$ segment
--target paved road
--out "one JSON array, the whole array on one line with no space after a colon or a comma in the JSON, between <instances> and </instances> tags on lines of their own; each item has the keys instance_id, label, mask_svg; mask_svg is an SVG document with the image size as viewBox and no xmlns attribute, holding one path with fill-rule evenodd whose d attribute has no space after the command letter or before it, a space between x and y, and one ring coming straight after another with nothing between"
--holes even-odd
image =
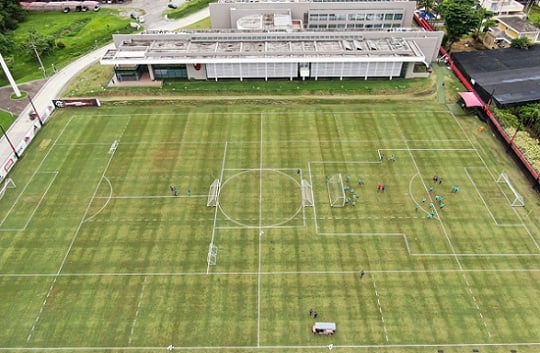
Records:
<instances>
[{"instance_id":1,"label":"paved road","mask_svg":"<svg viewBox=\"0 0 540 353\"><path fill-rule=\"evenodd\" d=\"M61 93L70 81L86 68L101 58L109 48L113 48L112 43L86 55L60 70L54 75L45 80L41 80L26 84L20 89L27 90L32 96L32 101L40 116L46 115L46 111L52 106L50 101L61 97ZM172 31L205 18L209 16L208 8L185 18L176 20L170 20L163 17L162 13L167 7L169 0L132 0L132 2L121 5L105 5L125 8L128 17L130 12L134 10L144 13L145 19L144 28L150 30L163 30ZM15 104L8 99L12 91L10 87L0 89L4 92L0 96L0 108L18 114L18 118L6 132L12 144L16 147L23 141L28 134L39 127L39 121L29 119L29 113L33 110L28 100L24 99ZM0 139L0 168L5 168L5 163L14 158L12 149L7 139L2 135ZM184 0L172 0L173 3L180 5ZM5 170L0 169L0 183Z\"/></svg>"}]
</instances>

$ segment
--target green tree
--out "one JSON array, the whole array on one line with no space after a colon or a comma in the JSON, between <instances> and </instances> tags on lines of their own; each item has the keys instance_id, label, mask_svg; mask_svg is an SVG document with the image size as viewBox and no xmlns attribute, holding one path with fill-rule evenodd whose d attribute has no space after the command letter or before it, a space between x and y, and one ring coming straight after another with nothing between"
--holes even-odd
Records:
<instances>
[{"instance_id":1,"label":"green tree","mask_svg":"<svg viewBox=\"0 0 540 353\"><path fill-rule=\"evenodd\" d=\"M436 11L439 4L439 0L418 0L417 3L418 8L424 8L425 11L428 12L432 13Z\"/></svg>"},{"instance_id":2,"label":"green tree","mask_svg":"<svg viewBox=\"0 0 540 353\"><path fill-rule=\"evenodd\" d=\"M497 23L497 21L493 19L494 13L481 7L476 11L478 11L478 15L480 18L477 29L476 30L476 36L478 37L480 33L486 33L489 29L491 27L495 26Z\"/></svg>"},{"instance_id":3,"label":"green tree","mask_svg":"<svg viewBox=\"0 0 540 353\"><path fill-rule=\"evenodd\" d=\"M19 0L0 0L0 32L3 33L16 29L19 23L25 20L26 12L21 6Z\"/></svg>"},{"instance_id":4,"label":"green tree","mask_svg":"<svg viewBox=\"0 0 540 353\"><path fill-rule=\"evenodd\" d=\"M540 136L540 103L535 104L529 104L524 106L519 109L518 116L520 122L529 129L530 132L536 137Z\"/></svg>"},{"instance_id":5,"label":"green tree","mask_svg":"<svg viewBox=\"0 0 540 353\"><path fill-rule=\"evenodd\" d=\"M55 41L54 37L44 35L34 30L34 31L29 32L28 36L23 45L26 47L26 51L33 57L39 60L39 57L44 57L52 53L54 49L55 45Z\"/></svg>"},{"instance_id":6,"label":"green tree","mask_svg":"<svg viewBox=\"0 0 540 353\"><path fill-rule=\"evenodd\" d=\"M513 39L510 46L513 48L522 49L528 49L532 44L528 37L521 37Z\"/></svg>"},{"instance_id":7,"label":"green tree","mask_svg":"<svg viewBox=\"0 0 540 353\"><path fill-rule=\"evenodd\" d=\"M461 39L465 35L471 33L471 31L477 28L483 16L483 11L478 10L474 1L472 0L444 0L439 7L439 12L444 20L446 29L447 41L446 45L449 52L453 44Z\"/></svg>"}]
</instances>

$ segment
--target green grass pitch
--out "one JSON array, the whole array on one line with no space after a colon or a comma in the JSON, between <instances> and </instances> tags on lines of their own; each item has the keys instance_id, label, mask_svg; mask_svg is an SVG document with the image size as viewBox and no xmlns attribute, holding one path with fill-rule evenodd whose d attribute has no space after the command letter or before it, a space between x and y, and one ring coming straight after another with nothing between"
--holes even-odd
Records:
<instances>
[{"instance_id":1,"label":"green grass pitch","mask_svg":"<svg viewBox=\"0 0 540 353\"><path fill-rule=\"evenodd\" d=\"M158 352L173 344L176 351L227 352L324 352L330 349L345 353L509 352L530 353L540 351L540 263L539 200L497 141L474 117L451 113L446 106L431 104L372 104L334 105L132 105L58 111L11 174L17 188L7 189L0 202L0 350L8 352ZM341 173L349 202L343 207L330 207L327 178ZM508 185L496 182L501 172L507 172L515 188L524 196L526 207L510 207L515 197ZM310 331L314 321L337 323L335 336L315 336ZM218 207L207 206L210 184L221 181ZM210 243L218 247L214 265L207 262ZM303 207L305 195L312 196L312 206ZM319 313L317 320L309 316L310 307ZM312 186L302 188L302 180Z\"/></svg>"}]
</instances>

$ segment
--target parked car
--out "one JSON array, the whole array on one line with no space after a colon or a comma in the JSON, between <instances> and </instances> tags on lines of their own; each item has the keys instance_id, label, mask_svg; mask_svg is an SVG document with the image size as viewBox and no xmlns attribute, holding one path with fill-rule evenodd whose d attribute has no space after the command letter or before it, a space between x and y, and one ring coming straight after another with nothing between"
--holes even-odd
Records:
<instances>
[{"instance_id":1,"label":"parked car","mask_svg":"<svg viewBox=\"0 0 540 353\"><path fill-rule=\"evenodd\" d=\"M177 5L173 4L174 3L170 3L169 2L168 7L172 9L177 9Z\"/></svg>"},{"instance_id":2,"label":"parked car","mask_svg":"<svg viewBox=\"0 0 540 353\"><path fill-rule=\"evenodd\" d=\"M98 5L95 5L94 9L92 10L96 12L100 10L102 8Z\"/></svg>"},{"instance_id":3,"label":"parked car","mask_svg":"<svg viewBox=\"0 0 540 353\"><path fill-rule=\"evenodd\" d=\"M145 22L145 18L143 16L139 16L138 19L139 23L144 23Z\"/></svg>"},{"instance_id":4,"label":"parked car","mask_svg":"<svg viewBox=\"0 0 540 353\"><path fill-rule=\"evenodd\" d=\"M132 19L137 20L138 20L139 16L137 14L133 13L131 13L130 16Z\"/></svg>"}]
</instances>

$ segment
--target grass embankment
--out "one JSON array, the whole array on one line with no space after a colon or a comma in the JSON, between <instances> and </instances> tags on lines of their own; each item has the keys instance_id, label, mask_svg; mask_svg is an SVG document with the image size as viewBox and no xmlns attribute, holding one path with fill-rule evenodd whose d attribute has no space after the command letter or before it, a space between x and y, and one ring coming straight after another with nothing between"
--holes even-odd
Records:
<instances>
[{"instance_id":1,"label":"grass embankment","mask_svg":"<svg viewBox=\"0 0 540 353\"><path fill-rule=\"evenodd\" d=\"M11 70L12 74L19 83L43 78L43 74L38 61L29 46L29 34L34 31L39 33L40 37L54 39L54 47L50 55L40 55L47 76L53 75L53 64L56 69L62 68L77 58L90 52L110 42L113 33L128 33L134 30L129 27L130 19L119 17L117 11L107 9L103 9L98 12L91 11L85 12L72 12L65 14L60 12L40 13L30 13L25 20L13 34L15 46L12 52L3 54ZM3 77L0 81L0 85L6 85L7 81Z\"/></svg>"},{"instance_id":2,"label":"grass embankment","mask_svg":"<svg viewBox=\"0 0 540 353\"><path fill-rule=\"evenodd\" d=\"M177 100L197 100L220 99L232 101L261 100L270 100L275 103L280 100L302 100L304 104L308 100L317 100L324 99L327 103L357 100L368 101L411 100L432 98L436 101L437 79L435 74L428 79L362 80L328 80L308 81L272 80L268 81L260 80L248 80L193 81L183 80L165 81L162 87L109 87L108 84L112 75L112 67L95 64L80 75L77 81L72 83L64 92L64 97L98 97L105 101L146 100L160 101ZM456 92L462 89L458 81L450 77L443 69L436 75L445 75L445 96L447 102L454 102L457 98Z\"/></svg>"}]
</instances>

